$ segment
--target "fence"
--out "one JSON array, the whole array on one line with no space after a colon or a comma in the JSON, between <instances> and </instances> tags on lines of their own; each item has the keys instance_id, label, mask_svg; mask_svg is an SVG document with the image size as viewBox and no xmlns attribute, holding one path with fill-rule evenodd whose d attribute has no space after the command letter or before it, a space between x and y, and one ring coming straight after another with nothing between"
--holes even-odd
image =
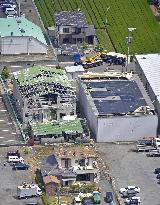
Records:
<instances>
[{"instance_id":1,"label":"fence","mask_svg":"<svg viewBox=\"0 0 160 205\"><path fill-rule=\"evenodd\" d=\"M23 132L23 128L22 130L21 125L19 121L16 113L13 106L10 98L8 94L8 91L5 84L4 83L2 78L0 75L1 91L3 97L3 101L6 107L10 114L10 116L15 126L17 135L18 135L19 140L26 142L26 137L24 133Z\"/></svg>"}]
</instances>

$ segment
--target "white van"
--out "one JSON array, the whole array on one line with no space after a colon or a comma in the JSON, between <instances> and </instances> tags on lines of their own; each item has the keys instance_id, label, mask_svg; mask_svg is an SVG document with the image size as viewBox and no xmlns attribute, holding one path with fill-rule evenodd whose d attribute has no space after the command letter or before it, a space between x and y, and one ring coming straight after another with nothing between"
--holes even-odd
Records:
<instances>
[{"instance_id":1,"label":"white van","mask_svg":"<svg viewBox=\"0 0 160 205\"><path fill-rule=\"evenodd\" d=\"M16 12L14 8L6 8L5 14L8 15L16 15L17 14L17 10Z\"/></svg>"},{"instance_id":2,"label":"white van","mask_svg":"<svg viewBox=\"0 0 160 205\"><path fill-rule=\"evenodd\" d=\"M9 164L11 162L16 163L14 162L19 162L24 163L24 160L21 156L20 158L17 156L9 156L8 159Z\"/></svg>"},{"instance_id":3,"label":"white van","mask_svg":"<svg viewBox=\"0 0 160 205\"><path fill-rule=\"evenodd\" d=\"M77 197L75 197L74 200L74 205L82 205L82 202L79 196Z\"/></svg>"}]
</instances>

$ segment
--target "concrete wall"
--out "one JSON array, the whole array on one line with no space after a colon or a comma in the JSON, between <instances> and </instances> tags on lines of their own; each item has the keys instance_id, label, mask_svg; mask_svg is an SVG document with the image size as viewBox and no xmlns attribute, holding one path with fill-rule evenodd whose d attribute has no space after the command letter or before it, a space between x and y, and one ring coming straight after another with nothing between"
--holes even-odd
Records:
<instances>
[{"instance_id":1,"label":"concrete wall","mask_svg":"<svg viewBox=\"0 0 160 205\"><path fill-rule=\"evenodd\" d=\"M87 119L88 124L91 131L92 131L91 135L93 134L94 138L97 134L98 128L98 123L97 116L96 116L92 107L90 103L89 97L85 91L85 87L82 87L85 85L82 85L79 81L79 93L78 98L81 108L82 112L86 115L85 116Z\"/></svg>"},{"instance_id":2,"label":"concrete wall","mask_svg":"<svg viewBox=\"0 0 160 205\"><path fill-rule=\"evenodd\" d=\"M105 117L101 117L95 114L95 109L94 111L91 105L92 101L90 98L90 96L85 90L85 85L82 85L79 81L79 101L83 112L84 112L85 116L87 119L88 123L93 135L92 136L96 138L97 142L104 142L125 141L135 141L144 137L156 137L157 132L158 120L157 115L152 115L130 116L121 116Z\"/></svg>"},{"instance_id":3,"label":"concrete wall","mask_svg":"<svg viewBox=\"0 0 160 205\"><path fill-rule=\"evenodd\" d=\"M143 138L144 137L156 137L157 133L158 119L156 115L143 115L134 117L127 116L122 117L99 118L98 119L98 127L97 138L97 142L105 142L124 141L135 141Z\"/></svg>"},{"instance_id":4,"label":"concrete wall","mask_svg":"<svg viewBox=\"0 0 160 205\"><path fill-rule=\"evenodd\" d=\"M1 54L7 55L14 54L24 54L35 53L39 53L46 54L48 49L47 46L42 43L36 39L32 37L24 37L26 36L19 37L11 36L9 37L4 37L2 38L1 47Z\"/></svg>"}]
</instances>

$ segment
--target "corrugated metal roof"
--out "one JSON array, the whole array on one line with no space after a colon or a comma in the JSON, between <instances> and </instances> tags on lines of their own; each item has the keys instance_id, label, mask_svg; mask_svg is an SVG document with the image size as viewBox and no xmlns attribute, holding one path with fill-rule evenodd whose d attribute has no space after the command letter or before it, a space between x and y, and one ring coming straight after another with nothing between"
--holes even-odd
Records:
<instances>
[{"instance_id":1,"label":"corrugated metal roof","mask_svg":"<svg viewBox=\"0 0 160 205\"><path fill-rule=\"evenodd\" d=\"M14 18L0 18L0 34L2 37L13 36L30 36L35 38L36 39L37 39L44 44L47 45L45 38L40 27L33 23L29 21L24 17L26 16L20 16L22 17Z\"/></svg>"},{"instance_id":2,"label":"corrugated metal roof","mask_svg":"<svg viewBox=\"0 0 160 205\"><path fill-rule=\"evenodd\" d=\"M145 55L137 55L135 56L140 66L143 71L145 76L146 76L148 82L152 88L152 89L156 96L159 96L160 94L160 54L149 54Z\"/></svg>"}]
</instances>

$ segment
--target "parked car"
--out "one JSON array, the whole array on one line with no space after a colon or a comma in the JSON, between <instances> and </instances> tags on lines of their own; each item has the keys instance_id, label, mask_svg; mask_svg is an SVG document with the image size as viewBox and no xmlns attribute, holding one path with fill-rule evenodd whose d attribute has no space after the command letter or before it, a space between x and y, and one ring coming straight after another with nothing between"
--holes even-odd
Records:
<instances>
[{"instance_id":1,"label":"parked car","mask_svg":"<svg viewBox=\"0 0 160 205\"><path fill-rule=\"evenodd\" d=\"M160 173L158 174L157 174L156 178L159 179L160 179Z\"/></svg>"},{"instance_id":2,"label":"parked car","mask_svg":"<svg viewBox=\"0 0 160 205\"><path fill-rule=\"evenodd\" d=\"M17 11L13 8L6 8L5 13L7 15L16 15L17 13Z\"/></svg>"},{"instance_id":3,"label":"parked car","mask_svg":"<svg viewBox=\"0 0 160 205\"><path fill-rule=\"evenodd\" d=\"M20 154L18 150L16 151L11 151L7 152L7 158L10 156L18 156L20 159Z\"/></svg>"},{"instance_id":4,"label":"parked car","mask_svg":"<svg viewBox=\"0 0 160 205\"><path fill-rule=\"evenodd\" d=\"M138 194L140 192L140 188L137 186L129 186L125 188L121 188L120 191L121 195L123 192L127 192L129 190L135 190Z\"/></svg>"},{"instance_id":5,"label":"parked car","mask_svg":"<svg viewBox=\"0 0 160 205\"><path fill-rule=\"evenodd\" d=\"M137 204L141 203L140 197L134 196L135 197L127 198L125 201L125 203L130 204Z\"/></svg>"},{"instance_id":6,"label":"parked car","mask_svg":"<svg viewBox=\"0 0 160 205\"><path fill-rule=\"evenodd\" d=\"M94 204L91 198L85 197L82 199L82 204L85 205L94 205Z\"/></svg>"},{"instance_id":7,"label":"parked car","mask_svg":"<svg viewBox=\"0 0 160 205\"><path fill-rule=\"evenodd\" d=\"M10 163L14 163L19 162L24 163L24 159L22 157L14 156L9 156L8 159L9 164Z\"/></svg>"},{"instance_id":8,"label":"parked car","mask_svg":"<svg viewBox=\"0 0 160 205\"><path fill-rule=\"evenodd\" d=\"M25 205L41 205L39 203L35 202L29 202L25 203Z\"/></svg>"},{"instance_id":9,"label":"parked car","mask_svg":"<svg viewBox=\"0 0 160 205\"><path fill-rule=\"evenodd\" d=\"M29 169L29 165L28 165L24 163L18 162L13 165L13 170L28 170Z\"/></svg>"},{"instance_id":10,"label":"parked car","mask_svg":"<svg viewBox=\"0 0 160 205\"><path fill-rule=\"evenodd\" d=\"M160 168L156 168L154 172L155 174L159 174L160 172Z\"/></svg>"},{"instance_id":11,"label":"parked car","mask_svg":"<svg viewBox=\"0 0 160 205\"><path fill-rule=\"evenodd\" d=\"M92 199L95 205L96 204L100 204L101 202L101 194L97 191L93 191L92 195L93 195Z\"/></svg>"},{"instance_id":12,"label":"parked car","mask_svg":"<svg viewBox=\"0 0 160 205\"><path fill-rule=\"evenodd\" d=\"M113 202L113 196L112 192L106 192L106 202L109 203Z\"/></svg>"},{"instance_id":13,"label":"parked car","mask_svg":"<svg viewBox=\"0 0 160 205\"><path fill-rule=\"evenodd\" d=\"M134 190L130 189L132 190L127 190L127 192L123 192L122 195L123 198L130 198L134 196L136 196L137 192L133 189Z\"/></svg>"}]
</instances>

